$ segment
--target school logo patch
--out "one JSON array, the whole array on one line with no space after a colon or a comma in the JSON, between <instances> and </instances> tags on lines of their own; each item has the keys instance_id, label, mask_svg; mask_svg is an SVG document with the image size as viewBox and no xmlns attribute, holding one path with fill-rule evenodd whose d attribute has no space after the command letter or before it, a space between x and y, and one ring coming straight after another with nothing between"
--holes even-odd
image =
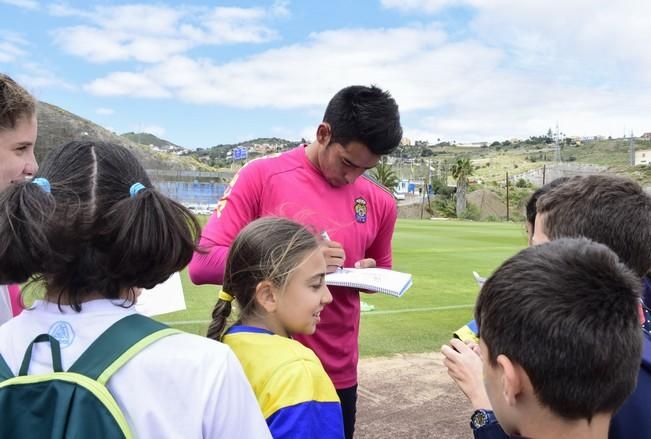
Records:
<instances>
[{"instance_id":1,"label":"school logo patch","mask_svg":"<svg viewBox=\"0 0 651 439\"><path fill-rule=\"evenodd\" d=\"M367 202L364 198L360 197L355 200L355 204L354 208L355 212L355 218L358 223L366 223L367 219Z\"/></svg>"},{"instance_id":2,"label":"school logo patch","mask_svg":"<svg viewBox=\"0 0 651 439\"><path fill-rule=\"evenodd\" d=\"M58 340L61 348L64 348L70 346L74 340L75 336L75 333L72 327L68 322L62 321L58 321L53 324L50 328L48 332L51 336Z\"/></svg>"}]
</instances>

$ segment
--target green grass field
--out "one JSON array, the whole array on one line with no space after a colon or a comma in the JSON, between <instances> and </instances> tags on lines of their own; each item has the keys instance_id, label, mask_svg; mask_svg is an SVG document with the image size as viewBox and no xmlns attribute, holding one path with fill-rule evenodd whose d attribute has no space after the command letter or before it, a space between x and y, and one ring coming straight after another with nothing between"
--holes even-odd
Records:
<instances>
[{"instance_id":1,"label":"green grass field","mask_svg":"<svg viewBox=\"0 0 651 439\"><path fill-rule=\"evenodd\" d=\"M376 308L372 311L362 313L360 344L361 356L387 355L406 352L422 352L436 350L450 338L452 332L472 318L472 308L478 289L471 273L476 271L485 276L489 275L500 263L526 245L526 237L521 224L442 221L398 220L394 240L394 269L413 273L414 285L401 299L381 294L362 294L362 300ZM183 278L187 310L160 316L159 319L183 330L203 335L206 331L218 289L216 286L196 286L191 283L184 271Z\"/></svg>"}]
</instances>

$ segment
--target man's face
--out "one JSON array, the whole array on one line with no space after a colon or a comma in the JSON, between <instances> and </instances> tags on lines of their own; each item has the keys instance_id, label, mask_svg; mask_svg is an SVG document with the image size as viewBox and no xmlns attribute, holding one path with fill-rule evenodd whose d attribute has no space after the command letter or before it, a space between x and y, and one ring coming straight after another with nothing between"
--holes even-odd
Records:
<instances>
[{"instance_id":1,"label":"man's face","mask_svg":"<svg viewBox=\"0 0 651 439\"><path fill-rule=\"evenodd\" d=\"M365 144L356 141L352 141L343 147L340 143L330 143L323 149L319 159L320 169L327 181L334 187L340 187L352 183L367 170L375 167L380 160L380 156L373 153Z\"/></svg>"},{"instance_id":2,"label":"man's face","mask_svg":"<svg viewBox=\"0 0 651 439\"><path fill-rule=\"evenodd\" d=\"M34 145L36 141L37 133L37 124L36 115L19 118L14 129L0 129L0 192L13 183L21 181L34 175L38 169L34 154Z\"/></svg>"}]
</instances>

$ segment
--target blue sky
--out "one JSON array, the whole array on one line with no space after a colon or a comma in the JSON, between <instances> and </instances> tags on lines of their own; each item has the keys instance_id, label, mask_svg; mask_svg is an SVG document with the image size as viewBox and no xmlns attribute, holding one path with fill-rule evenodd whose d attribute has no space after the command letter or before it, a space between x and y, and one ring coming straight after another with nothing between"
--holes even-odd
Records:
<instances>
[{"instance_id":1,"label":"blue sky","mask_svg":"<svg viewBox=\"0 0 651 439\"><path fill-rule=\"evenodd\" d=\"M651 37L651 2L641 0L379 0L180 2L47 2L36 0L0 0L0 70L16 78L40 99L59 106L117 132L148 131L187 147L204 147L259 137L312 138L329 99L338 89L351 84L375 84L390 91L400 105L405 135L413 140L488 141L542 134L557 124L566 135L638 135L651 130L651 52L647 47Z\"/></svg>"}]
</instances>

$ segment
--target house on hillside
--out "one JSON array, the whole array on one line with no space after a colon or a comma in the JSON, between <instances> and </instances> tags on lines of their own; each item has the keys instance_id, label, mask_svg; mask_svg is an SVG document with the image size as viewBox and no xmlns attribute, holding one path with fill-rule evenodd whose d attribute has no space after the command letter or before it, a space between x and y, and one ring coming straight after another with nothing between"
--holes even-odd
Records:
<instances>
[{"instance_id":1,"label":"house on hillside","mask_svg":"<svg viewBox=\"0 0 651 439\"><path fill-rule=\"evenodd\" d=\"M635 165L647 165L651 164L651 150L637 150L639 151L635 151Z\"/></svg>"},{"instance_id":2,"label":"house on hillside","mask_svg":"<svg viewBox=\"0 0 651 439\"><path fill-rule=\"evenodd\" d=\"M456 147L467 148L479 148L486 147L488 146L488 142L460 142L455 144Z\"/></svg>"},{"instance_id":3,"label":"house on hillside","mask_svg":"<svg viewBox=\"0 0 651 439\"><path fill-rule=\"evenodd\" d=\"M398 183L394 188L394 192L397 194L405 194L412 193L410 194L418 193L419 189L422 190L424 184L424 180L420 179L416 180L412 179L401 179Z\"/></svg>"},{"instance_id":4,"label":"house on hillside","mask_svg":"<svg viewBox=\"0 0 651 439\"><path fill-rule=\"evenodd\" d=\"M646 132L648 133L644 133L641 137L641 139L647 140L651 140L651 132Z\"/></svg>"}]
</instances>

